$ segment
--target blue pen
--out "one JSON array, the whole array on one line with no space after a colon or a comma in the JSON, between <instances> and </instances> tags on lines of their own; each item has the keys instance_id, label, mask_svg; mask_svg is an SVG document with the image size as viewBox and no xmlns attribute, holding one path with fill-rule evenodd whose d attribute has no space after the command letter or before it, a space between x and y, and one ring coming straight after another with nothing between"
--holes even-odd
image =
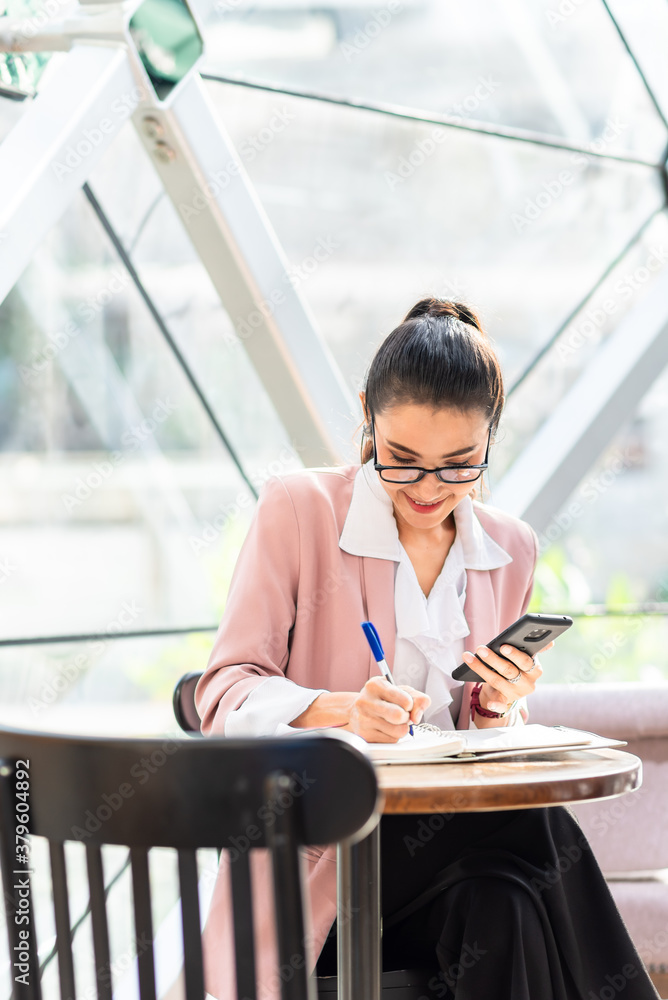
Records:
<instances>
[{"instance_id":1,"label":"blue pen","mask_svg":"<svg viewBox=\"0 0 668 1000\"><path fill-rule=\"evenodd\" d=\"M370 621L360 623L370 647L373 655L383 675L389 683L396 685L388 665L384 657L384 653L378 632L375 627ZM413 725L409 723L409 734L414 736Z\"/></svg>"}]
</instances>

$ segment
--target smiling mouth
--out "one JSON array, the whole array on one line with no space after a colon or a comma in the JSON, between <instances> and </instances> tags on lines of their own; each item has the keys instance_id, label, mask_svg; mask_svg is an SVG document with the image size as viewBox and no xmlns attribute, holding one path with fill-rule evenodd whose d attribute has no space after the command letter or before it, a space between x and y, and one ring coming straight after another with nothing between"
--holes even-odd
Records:
<instances>
[{"instance_id":1,"label":"smiling mouth","mask_svg":"<svg viewBox=\"0 0 668 1000\"><path fill-rule=\"evenodd\" d=\"M435 501L429 502L418 501L407 494L405 494L410 504L414 505L426 511L430 509L435 509L441 505L444 501L445 497Z\"/></svg>"}]
</instances>

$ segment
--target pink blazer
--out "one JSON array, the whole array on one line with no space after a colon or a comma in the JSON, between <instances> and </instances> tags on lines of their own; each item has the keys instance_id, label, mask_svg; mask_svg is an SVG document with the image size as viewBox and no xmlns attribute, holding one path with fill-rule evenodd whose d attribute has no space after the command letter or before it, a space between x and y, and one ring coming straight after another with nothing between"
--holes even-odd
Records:
<instances>
[{"instance_id":1,"label":"pink blazer","mask_svg":"<svg viewBox=\"0 0 668 1000\"><path fill-rule=\"evenodd\" d=\"M392 669L394 656L394 564L391 560L354 556L339 548L339 541L352 496L354 479L359 465L340 468L308 470L269 480L263 490L233 575L224 614L206 670L197 687L195 698L204 734L223 734L226 714L238 708L254 687L270 676L286 676L302 686L356 692L379 670L358 623L368 616L383 637L387 663ZM512 556L512 562L493 570L467 570L467 589L464 611L470 630L466 648L473 650L523 614L529 603L537 554L537 536L529 525L497 509L474 502L475 513L486 532ZM206 989L218 1000L234 1000L235 988L227 852L223 853L204 935ZM309 927L307 935L312 969L336 915L336 850L332 847L305 850ZM257 947L259 1000L274 1000L280 996L280 976L275 972L276 952L271 899L271 874L266 851L252 852ZM465 685L457 728L468 728L472 684Z\"/></svg>"}]
</instances>

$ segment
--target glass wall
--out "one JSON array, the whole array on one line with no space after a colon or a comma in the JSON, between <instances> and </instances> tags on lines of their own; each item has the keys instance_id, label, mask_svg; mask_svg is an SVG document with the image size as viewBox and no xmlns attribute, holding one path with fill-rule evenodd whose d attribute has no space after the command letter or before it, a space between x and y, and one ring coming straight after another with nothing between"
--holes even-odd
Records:
<instances>
[{"instance_id":1,"label":"glass wall","mask_svg":"<svg viewBox=\"0 0 668 1000\"><path fill-rule=\"evenodd\" d=\"M501 355L510 394L494 453L489 494L591 360L598 347L653 289L668 260L662 160L668 139L660 71L668 33L668 16L654 1L613 7L646 81L602 5L581 5L567 18L550 2L388 2L379 8L349 0L329 7L222 0L204 11L207 93L235 146L289 262L285 278L302 296L353 393L359 391L373 349L418 298L428 293L462 299L477 309ZM0 307L0 698L5 716L57 727L103 726L106 710L137 733L173 730L170 697L175 680L187 670L203 670L258 491L269 476L301 467L299 444L288 437L150 160L128 123ZM666 566L666 375L655 384L542 535L533 607L577 614L576 625L545 660L549 681L664 678ZM7 135L31 103L9 98L49 84L45 58L20 77L5 58L0 100L0 138ZM103 225L112 230L135 270L132 275ZM23 6L10 14L38 16Z\"/></svg>"}]
</instances>

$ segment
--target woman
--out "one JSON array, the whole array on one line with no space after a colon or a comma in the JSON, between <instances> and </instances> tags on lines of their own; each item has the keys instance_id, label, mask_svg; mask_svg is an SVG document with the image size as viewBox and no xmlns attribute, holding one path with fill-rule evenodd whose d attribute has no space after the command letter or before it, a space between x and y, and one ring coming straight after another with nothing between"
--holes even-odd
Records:
<instances>
[{"instance_id":1,"label":"woman","mask_svg":"<svg viewBox=\"0 0 668 1000\"><path fill-rule=\"evenodd\" d=\"M542 673L538 660L506 646L504 660L483 645L527 610L537 552L536 535L526 523L472 500L505 402L499 363L475 315L462 304L425 298L382 343L371 364L361 400L365 417L362 464L353 467L304 471L270 481L264 489L234 573L223 622L196 697L204 734L270 735L284 722L296 727L341 726L371 741L396 741L421 719L447 729L524 724L525 702ZM435 997L561 1000L604 996L610 979L626 968L627 996L643 1000L657 996L624 927L581 829L567 809L554 808L479 814L442 814L427 843L416 838L420 817L383 816L381 826L384 967L434 966L432 989ZM335 972L335 851L307 851L314 951L321 975ZM232 956L228 930L229 885L224 877L218 881L204 935L208 991L219 1000L232 996ZM274 954L267 857L252 858L260 877L260 996L278 996L278 980L269 973ZM371 619L380 633L397 687L382 679L358 623ZM452 679L452 669L462 660L473 662L483 684L463 684Z\"/></svg>"}]
</instances>

